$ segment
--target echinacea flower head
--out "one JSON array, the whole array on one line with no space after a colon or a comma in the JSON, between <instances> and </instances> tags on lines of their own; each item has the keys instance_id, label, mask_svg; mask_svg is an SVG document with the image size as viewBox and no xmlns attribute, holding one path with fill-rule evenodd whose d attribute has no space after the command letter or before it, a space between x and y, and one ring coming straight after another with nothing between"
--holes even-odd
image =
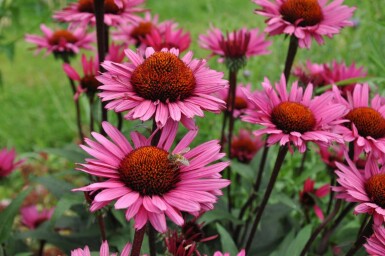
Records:
<instances>
[{"instance_id":1,"label":"echinacea flower head","mask_svg":"<svg viewBox=\"0 0 385 256\"><path fill-rule=\"evenodd\" d=\"M363 246L365 247L366 251L370 256L374 256L385 255L385 230L384 226L377 226L373 226L374 233L367 239L365 244Z\"/></svg>"},{"instance_id":2,"label":"echinacea flower head","mask_svg":"<svg viewBox=\"0 0 385 256\"><path fill-rule=\"evenodd\" d=\"M143 40L152 30L157 29L161 29L162 25L158 20L159 19L158 15L152 16L150 12L146 12L144 18L140 17L139 16L137 20L130 23L123 23L117 27L117 31L113 33L113 40L120 40L126 42L131 45L135 45L137 48L141 46Z\"/></svg>"},{"instance_id":3,"label":"echinacea flower head","mask_svg":"<svg viewBox=\"0 0 385 256\"><path fill-rule=\"evenodd\" d=\"M218 113L225 108L225 102L216 97L211 95L226 87L228 82L222 79L223 73L212 70L207 66L205 60L192 59L192 52L188 52L184 57L180 58L178 50L174 49L155 52L153 48L147 48L144 57L140 52L136 53L128 48L125 52L131 63L125 63L121 64L108 61L103 62L103 66L107 71L97 78L103 85L99 87L102 91L99 95L103 101L109 101L105 108L112 109L116 112L129 111L124 117L129 120L139 119L145 121L154 117L158 127L164 126L169 118L175 121L180 121L187 127L192 128L194 125L192 119L195 116L204 116L203 110Z\"/></svg>"},{"instance_id":4,"label":"echinacea flower head","mask_svg":"<svg viewBox=\"0 0 385 256\"><path fill-rule=\"evenodd\" d=\"M368 214L373 216L375 226L376 225L381 225L385 219L385 197L383 187L385 180L385 166L379 167L378 162L373 155L369 155L364 170L357 169L357 167L348 156L345 156L348 165L336 162L337 168L338 168L335 172L338 178L337 179L339 186L331 188L338 193L335 198L339 198L349 202L357 202L358 204L354 210L354 214Z\"/></svg>"},{"instance_id":5,"label":"echinacea flower head","mask_svg":"<svg viewBox=\"0 0 385 256\"><path fill-rule=\"evenodd\" d=\"M109 26L116 26L123 23L131 22L136 21L140 18L134 14L136 13L146 11L138 6L144 2L144 0L104 0L104 23ZM77 2L71 3L68 6L61 10L56 12L53 16L57 21L71 23L71 26L85 27L89 24L94 25L96 22L94 11L94 0L78 0Z\"/></svg>"},{"instance_id":6,"label":"echinacea flower head","mask_svg":"<svg viewBox=\"0 0 385 256\"><path fill-rule=\"evenodd\" d=\"M330 168L334 170L336 167L335 162L343 162L344 160L344 153L346 150L346 146L343 144L333 144L329 146L320 145L319 148L319 153L321 157L321 160Z\"/></svg>"},{"instance_id":7,"label":"echinacea flower head","mask_svg":"<svg viewBox=\"0 0 385 256\"><path fill-rule=\"evenodd\" d=\"M343 117L351 122L338 128L336 131L342 135L346 141L354 143L354 158L356 161L362 152L368 153L372 152L377 158L383 158L385 153L385 105L381 102L381 98L377 93L371 100L369 106L369 88L368 84L357 84L354 89L353 94L349 94L346 100L335 86L333 88L336 98L341 104L345 105L349 112Z\"/></svg>"},{"instance_id":8,"label":"echinacea flower head","mask_svg":"<svg viewBox=\"0 0 385 256\"><path fill-rule=\"evenodd\" d=\"M188 146L197 134L197 130L192 130L171 150L177 131L178 123L170 121L160 132L159 142L155 146L151 144L152 138L158 131L157 129L148 139L136 132L131 133L133 147L118 130L107 122L103 122L103 128L112 141L97 133L91 133L96 140L85 139L86 145L80 146L94 158L87 159L85 164L80 165L79 170L98 177L109 178L105 181L91 184L81 188L75 189L75 191L86 191L94 196L90 211L98 210L115 200L115 209L126 209L126 220L135 219L135 229L140 229L149 221L154 228L160 232L167 231L166 214L176 225L183 225L184 221L181 212L186 212L197 216L200 211L213 209L213 205L217 199L216 195L221 195L221 189L229 185L229 181L221 178L220 172L230 164L226 162L211 163L224 157L225 153L220 153L220 147L217 141L210 141L189 150Z\"/></svg>"},{"instance_id":9,"label":"echinacea flower head","mask_svg":"<svg viewBox=\"0 0 385 256\"><path fill-rule=\"evenodd\" d=\"M23 160L15 161L16 155L15 149L12 149L8 151L7 148L3 148L0 152L0 179L5 177L7 176L20 166L25 160Z\"/></svg>"},{"instance_id":10,"label":"echinacea flower head","mask_svg":"<svg viewBox=\"0 0 385 256\"><path fill-rule=\"evenodd\" d=\"M212 255L215 256L233 256L229 254L231 253L223 253L219 251L216 252ZM243 249L235 256L246 256L246 253L244 249Z\"/></svg>"},{"instance_id":11,"label":"echinacea flower head","mask_svg":"<svg viewBox=\"0 0 385 256\"><path fill-rule=\"evenodd\" d=\"M92 44L95 40L94 34L87 33L86 28L82 27L78 27L74 29L69 28L67 29L62 29L52 30L43 24L40 27L43 33L43 36L28 34L25 36L25 40L36 45L36 53L38 53L45 48L47 54L53 53L57 57L62 57L63 54L67 57L73 56L78 53L80 49L93 50Z\"/></svg>"},{"instance_id":12,"label":"echinacea flower head","mask_svg":"<svg viewBox=\"0 0 385 256\"><path fill-rule=\"evenodd\" d=\"M91 253L88 246L85 246L84 249L79 248L72 251L71 252L71 256L91 256ZM119 254L115 253L110 254L110 250L109 248L108 241L104 241L101 246L100 249L100 256L119 256L117 255ZM129 256L131 251L132 246L131 243L127 243L120 254L120 256Z\"/></svg>"},{"instance_id":13,"label":"echinacea flower head","mask_svg":"<svg viewBox=\"0 0 385 256\"><path fill-rule=\"evenodd\" d=\"M355 63L348 66L343 62L338 62L334 61L329 65L325 65L324 77L328 84L335 84L339 82L344 81L351 79L363 78L367 76L367 72L365 71L363 67L356 67ZM342 86L338 86L344 96L347 96L348 92L353 93L356 83L355 82L351 83L345 84Z\"/></svg>"},{"instance_id":14,"label":"echinacea flower head","mask_svg":"<svg viewBox=\"0 0 385 256\"><path fill-rule=\"evenodd\" d=\"M87 60L87 58L83 53L81 59L83 74L84 75L80 75L70 64L66 63L63 64L63 69L67 76L74 81L77 81L79 84L77 91L74 97L76 101L80 94L84 92L90 97L94 97L94 96L97 91L100 84L98 80L95 77L97 74L99 67L98 61L91 57Z\"/></svg>"},{"instance_id":15,"label":"echinacea flower head","mask_svg":"<svg viewBox=\"0 0 385 256\"><path fill-rule=\"evenodd\" d=\"M158 29L151 30L146 36L143 41L143 43L145 46L154 48L155 51L160 51L164 48L170 50L173 48L177 49L182 52L188 49L190 45L191 41L190 33L184 31L180 28L178 28L178 24L171 21L166 21L163 26Z\"/></svg>"},{"instance_id":16,"label":"echinacea flower head","mask_svg":"<svg viewBox=\"0 0 385 256\"><path fill-rule=\"evenodd\" d=\"M212 51L212 55L217 55L221 57L218 61L222 62L223 60L230 70L238 70L246 64L246 58L253 56L269 54L271 52L267 49L271 44L271 42L266 40L264 35L259 33L259 28L251 29L243 28L239 30L234 30L233 32L229 32L225 34L217 28L213 27L208 31L208 35L199 35L199 43L202 48Z\"/></svg>"},{"instance_id":17,"label":"echinacea flower head","mask_svg":"<svg viewBox=\"0 0 385 256\"><path fill-rule=\"evenodd\" d=\"M234 118L238 118L243 114L249 109L253 107L248 103L248 98L247 100L248 95L252 94L251 88L251 84L249 84L243 85L242 83L238 83L236 87L234 110L233 112ZM231 98L229 103L228 100L229 88L224 88L218 92L218 96L224 101L226 101L228 107L227 111L230 111L230 106Z\"/></svg>"},{"instance_id":18,"label":"echinacea flower head","mask_svg":"<svg viewBox=\"0 0 385 256\"><path fill-rule=\"evenodd\" d=\"M250 95L249 98L250 103L256 105L259 110L253 111L249 111L241 118L245 121L262 125L266 128L254 132L255 137L264 134L268 134L268 146L277 143L282 146L288 144L290 149L291 144L297 147L302 154L306 149L306 142L311 141L317 144L322 144L327 145L334 141L342 143L342 137L331 130L336 126L343 122L342 118L346 112L345 106L333 102L333 93L327 92L319 96L312 98L313 90L312 84L307 85L305 89L298 87L298 83L294 82L289 92L288 91L284 76L282 74L280 82L275 85L275 90L269 81L266 77L262 85L264 89L261 95Z\"/></svg>"},{"instance_id":19,"label":"echinacea flower head","mask_svg":"<svg viewBox=\"0 0 385 256\"><path fill-rule=\"evenodd\" d=\"M326 80L324 75L325 71L325 66L326 65L322 64L313 63L308 60L306 63L306 65L302 66L295 67L293 71L293 75L297 77L301 85L305 86L310 83L312 83L315 88L324 86L325 85L329 83Z\"/></svg>"},{"instance_id":20,"label":"echinacea flower head","mask_svg":"<svg viewBox=\"0 0 385 256\"><path fill-rule=\"evenodd\" d=\"M37 208L36 205L29 205L31 206L26 206L20 209L21 215L21 222L27 227L31 229L35 229L43 223L51 218L54 210L54 208L48 209L42 209L40 212Z\"/></svg>"},{"instance_id":21,"label":"echinacea flower head","mask_svg":"<svg viewBox=\"0 0 385 256\"><path fill-rule=\"evenodd\" d=\"M264 140L262 136L256 137L249 132L249 131L244 129L240 129L239 134L238 136L234 136L231 146L231 156L237 159L239 162L244 163L250 163L252 159L253 159L256 153L262 148L264 144Z\"/></svg>"},{"instance_id":22,"label":"echinacea flower head","mask_svg":"<svg viewBox=\"0 0 385 256\"><path fill-rule=\"evenodd\" d=\"M300 191L299 195L299 199L302 206L306 208L313 208L314 211L317 217L322 221L324 217L322 210L317 204L315 198L320 198L324 197L330 192L330 188L329 184L324 185L317 189L314 188L315 181L309 178L304 182L303 190Z\"/></svg>"},{"instance_id":23,"label":"echinacea flower head","mask_svg":"<svg viewBox=\"0 0 385 256\"><path fill-rule=\"evenodd\" d=\"M284 34L292 35L296 37L301 48L310 48L313 37L319 44L323 44L324 40L323 36L331 37L336 34L338 34L343 27L352 26L353 22L349 20L352 16L355 8L343 5L343 0L261 0L253 0L253 2L261 7L254 12L267 18L267 28L264 30L271 35Z\"/></svg>"}]
</instances>

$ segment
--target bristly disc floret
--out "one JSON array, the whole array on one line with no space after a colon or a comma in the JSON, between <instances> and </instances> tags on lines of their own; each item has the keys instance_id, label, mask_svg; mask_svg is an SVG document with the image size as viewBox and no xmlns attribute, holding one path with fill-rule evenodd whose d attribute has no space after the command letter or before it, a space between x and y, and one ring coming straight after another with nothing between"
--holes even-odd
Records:
<instances>
[{"instance_id":1,"label":"bristly disc floret","mask_svg":"<svg viewBox=\"0 0 385 256\"><path fill-rule=\"evenodd\" d=\"M281 6L279 11L283 17L283 19L293 24L299 21L298 26L304 27L309 26L313 26L319 24L323 20L323 16L322 9L317 0L286 0Z\"/></svg>"}]
</instances>

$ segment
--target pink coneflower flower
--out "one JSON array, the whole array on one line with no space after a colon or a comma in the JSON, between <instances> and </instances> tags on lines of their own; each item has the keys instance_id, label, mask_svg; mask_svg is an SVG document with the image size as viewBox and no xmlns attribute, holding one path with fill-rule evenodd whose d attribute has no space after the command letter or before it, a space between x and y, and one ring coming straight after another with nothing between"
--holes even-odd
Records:
<instances>
[{"instance_id":1,"label":"pink coneflower flower","mask_svg":"<svg viewBox=\"0 0 385 256\"><path fill-rule=\"evenodd\" d=\"M248 95L252 94L251 89L251 84L248 84L244 85L240 83L236 86L236 92L234 108L233 114L235 118L238 118L248 110L251 106L249 106L248 99L247 100ZM224 88L218 92L218 95L222 100L227 102L228 98L229 88ZM228 108L230 108L229 103L227 103ZM230 111L230 109L227 110Z\"/></svg>"},{"instance_id":2,"label":"pink coneflower flower","mask_svg":"<svg viewBox=\"0 0 385 256\"><path fill-rule=\"evenodd\" d=\"M63 64L63 68L68 77L74 81L78 81L79 85L78 85L76 94L75 94L73 99L78 100L79 95L85 91L89 97L93 98L98 89L100 85L99 81L95 77L98 72L99 66L99 62L92 57L90 57L88 61L87 58L83 53L81 60L83 72L83 76L80 76L79 74L70 64L66 63Z\"/></svg>"},{"instance_id":3,"label":"pink coneflower flower","mask_svg":"<svg viewBox=\"0 0 385 256\"><path fill-rule=\"evenodd\" d=\"M329 144L334 141L343 142L341 136L330 131L334 126L342 123L341 118L346 112L346 108L342 105L333 102L333 93L328 92L312 99L313 87L310 83L303 93L303 88L299 88L297 82L293 83L290 92L287 92L287 87L284 76L282 74L280 82L276 84L274 90L269 80L266 78L262 85L264 89L261 96L251 95L249 98L250 102L258 107L259 111L249 111L242 119L248 122L255 123L265 126L265 128L254 132L255 137L264 134L269 134L267 142L270 146L278 142L281 146L292 143L297 147L302 154L306 149L306 141L312 141L318 144Z\"/></svg>"},{"instance_id":4,"label":"pink coneflower flower","mask_svg":"<svg viewBox=\"0 0 385 256\"><path fill-rule=\"evenodd\" d=\"M153 29L147 34L143 40L143 45L154 48L155 51L160 51L164 48L169 50L173 48L178 49L181 53L189 48L191 42L190 33L188 32L184 32L183 29L177 28L178 24L170 21L165 22L163 26L157 29Z\"/></svg>"},{"instance_id":5,"label":"pink coneflower flower","mask_svg":"<svg viewBox=\"0 0 385 256\"><path fill-rule=\"evenodd\" d=\"M180 211L197 214L202 210L212 209L216 200L216 196L221 194L220 189L227 186L230 182L221 178L220 172L230 163L226 162L211 163L222 158L224 154L220 152L220 147L217 141L207 142L188 151L188 146L197 134L196 130L190 131L176 146L173 150L170 149L176 135L178 123L170 121L161 131L159 142L156 146L151 146L151 141L156 132L148 139L136 132L131 134L134 148L118 130L107 122L103 122L103 128L112 141L97 133L92 133L97 142L88 139L84 140L89 146L81 145L83 149L95 158L86 159L87 164L82 164L80 170L99 177L109 178L108 180L76 189L76 191L88 191L95 195L90 211L96 211L113 201L118 200L114 203L115 209L126 209L126 220L135 219L135 229L140 229L149 221L156 230L164 233L167 229L165 215L178 225L183 225L184 221Z\"/></svg>"},{"instance_id":6,"label":"pink coneflower flower","mask_svg":"<svg viewBox=\"0 0 385 256\"><path fill-rule=\"evenodd\" d=\"M344 139L350 142L354 142L354 159L356 160L362 152L368 153L372 151L377 158L384 157L385 149L385 105L381 103L380 97L378 94L373 97L369 107L369 88L368 84L357 84L354 89L353 94L354 95L348 94L347 100L341 96L337 88L333 88L337 99L340 103L344 104L349 111L344 118L350 121L350 124L338 127L337 132L343 135Z\"/></svg>"},{"instance_id":7,"label":"pink coneflower flower","mask_svg":"<svg viewBox=\"0 0 385 256\"><path fill-rule=\"evenodd\" d=\"M27 34L25 40L36 45L36 53L39 53L42 49L46 49L46 54L52 53L56 56L60 56L60 54L65 54L71 56L78 53L80 49L92 50L93 48L91 44L95 41L94 34L87 33L85 27L78 27L74 29L64 29L52 30L43 24L40 27L44 35L42 36Z\"/></svg>"},{"instance_id":8,"label":"pink coneflower flower","mask_svg":"<svg viewBox=\"0 0 385 256\"><path fill-rule=\"evenodd\" d=\"M317 217L322 221L324 217L322 210L316 203L314 197L320 198L324 197L328 194L329 194L330 189L330 185L328 184L324 185L317 189L314 188L315 181L309 178L304 182L303 191L302 189L299 193L299 199L302 206L307 210L312 207Z\"/></svg>"},{"instance_id":9,"label":"pink coneflower flower","mask_svg":"<svg viewBox=\"0 0 385 256\"><path fill-rule=\"evenodd\" d=\"M231 153L232 157L236 158L239 162L246 163L250 163L251 161L254 157L257 152L262 148L264 144L264 140L261 136L257 137L253 136L249 131L244 129L240 129L239 134L239 135L234 137L232 141L231 149Z\"/></svg>"},{"instance_id":10,"label":"pink coneflower flower","mask_svg":"<svg viewBox=\"0 0 385 256\"><path fill-rule=\"evenodd\" d=\"M105 60L107 60L120 63L122 62L125 56L124 49L128 48L127 47L127 44L123 43L124 44L117 44L113 42L109 45L109 50L105 57Z\"/></svg>"},{"instance_id":11,"label":"pink coneflower flower","mask_svg":"<svg viewBox=\"0 0 385 256\"><path fill-rule=\"evenodd\" d=\"M123 23L138 21L140 18L134 14L138 12L143 12L146 10L136 7L141 4L145 1L143 0L105 0L104 3L104 23L109 26L116 26ZM70 3L67 7L62 10L56 12L53 16L53 18L61 22L68 22L72 25L77 25L80 27L86 27L89 23L93 25L96 23L94 12L94 0L79 0L74 3Z\"/></svg>"},{"instance_id":12,"label":"pink coneflower flower","mask_svg":"<svg viewBox=\"0 0 385 256\"><path fill-rule=\"evenodd\" d=\"M145 121L155 117L156 124L160 127L164 126L168 118L176 121L180 121L190 128L194 126L191 119L195 116L204 116L203 110L219 113L225 107L225 102L211 95L217 92L227 86L227 81L222 79L223 73L212 70L207 67L205 60L200 60L192 59L192 52L188 52L183 58L179 58L179 51L174 49L155 52L153 48L147 48L144 57L141 53L136 53L128 49L125 52L131 62L120 64L109 61L104 61L103 66L107 71L97 78L103 85L99 87L102 91L99 95L103 101L110 101L106 106L107 109L112 109L117 112L129 111L125 116L126 119L131 120L138 119Z\"/></svg>"},{"instance_id":13,"label":"pink coneflower flower","mask_svg":"<svg viewBox=\"0 0 385 256\"><path fill-rule=\"evenodd\" d=\"M91 253L88 246L85 246L84 249L79 248L72 251L71 252L71 256L91 256ZM101 246L100 249L100 256L117 256L118 254L116 253L110 254L109 245L108 246L108 241L104 241ZM123 249L120 255L121 256L129 256L130 254L132 245L129 243L127 243Z\"/></svg>"},{"instance_id":14,"label":"pink coneflower flower","mask_svg":"<svg viewBox=\"0 0 385 256\"><path fill-rule=\"evenodd\" d=\"M343 27L348 26L352 26L353 22L349 20L352 16L355 8L342 5L343 0L332 0L328 5L328 0L253 0L253 2L262 7L260 9L256 9L255 13L267 17L267 28L264 30L271 35L284 34L293 35L298 38L300 48L309 48L311 45L311 39L314 38L321 45L324 41L323 36L327 36L331 38L333 35L338 34Z\"/></svg>"},{"instance_id":15,"label":"pink coneflower flower","mask_svg":"<svg viewBox=\"0 0 385 256\"><path fill-rule=\"evenodd\" d=\"M215 252L213 256L231 256L230 253L223 253L218 251L216 252ZM239 256L246 256L245 250L243 249L236 255Z\"/></svg>"},{"instance_id":16,"label":"pink coneflower flower","mask_svg":"<svg viewBox=\"0 0 385 256\"><path fill-rule=\"evenodd\" d=\"M355 202L359 203L354 210L354 214L365 213L373 215L374 223L377 225L381 225L385 219L385 200L383 186L385 179L385 165L379 168L378 163L374 157L370 155L363 170L358 169L356 165L350 160L348 156L345 156L348 166L341 163L336 162L338 170L334 171L338 177L336 182L340 185L332 189L338 193L335 197L343 199L349 202Z\"/></svg>"},{"instance_id":17,"label":"pink coneflower flower","mask_svg":"<svg viewBox=\"0 0 385 256\"><path fill-rule=\"evenodd\" d=\"M245 60L252 56L269 54L271 52L266 48L271 45L271 42L266 40L264 35L259 33L258 28L247 30L249 29L244 28L225 34L221 32L218 28L213 27L208 31L208 35L199 35L199 45L203 48L212 51L212 55L217 55L221 57L219 60L220 62L224 61L231 68L238 69L245 65Z\"/></svg>"},{"instance_id":18,"label":"pink coneflower flower","mask_svg":"<svg viewBox=\"0 0 385 256\"><path fill-rule=\"evenodd\" d=\"M7 148L3 148L0 152L0 179L6 177L22 164L25 160L18 160L20 161L15 162L16 154L15 149L12 149L8 151Z\"/></svg>"},{"instance_id":19,"label":"pink coneflower flower","mask_svg":"<svg viewBox=\"0 0 385 256\"><path fill-rule=\"evenodd\" d=\"M343 81L351 79L363 78L367 76L367 72L366 71L365 72L363 67L356 67L355 63L349 66L342 62L340 63L333 61L331 64L326 66L325 69L324 77L328 84L334 84ZM342 92L344 96L348 96L347 95L348 92L352 93L356 84L357 83L350 83L350 84L339 86L339 88Z\"/></svg>"},{"instance_id":20,"label":"pink coneflower flower","mask_svg":"<svg viewBox=\"0 0 385 256\"><path fill-rule=\"evenodd\" d=\"M366 242L364 245L365 248L367 253L372 256L376 256L385 255L385 228L382 226L375 226L374 224L373 228L374 232L372 236L366 240Z\"/></svg>"},{"instance_id":21,"label":"pink coneflower flower","mask_svg":"<svg viewBox=\"0 0 385 256\"><path fill-rule=\"evenodd\" d=\"M321 64L313 63L308 60L305 66L299 66L294 68L293 75L297 77L302 86L306 86L307 84L312 83L314 87L320 87L325 85L328 84L324 75L325 71L325 64Z\"/></svg>"},{"instance_id":22,"label":"pink coneflower flower","mask_svg":"<svg viewBox=\"0 0 385 256\"><path fill-rule=\"evenodd\" d=\"M21 209L21 222L26 226L31 229L35 229L39 226L44 222L50 219L53 213L54 209L55 208L47 209L43 209L42 211L38 211L36 205L29 205L31 206L26 206L22 208Z\"/></svg>"}]
</instances>

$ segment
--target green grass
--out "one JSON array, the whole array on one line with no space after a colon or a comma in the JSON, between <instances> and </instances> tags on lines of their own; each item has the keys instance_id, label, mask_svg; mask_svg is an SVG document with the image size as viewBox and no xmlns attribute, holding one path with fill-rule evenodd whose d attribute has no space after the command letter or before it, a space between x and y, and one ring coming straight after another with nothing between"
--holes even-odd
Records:
<instances>
[{"instance_id":1,"label":"green grass","mask_svg":"<svg viewBox=\"0 0 385 256\"><path fill-rule=\"evenodd\" d=\"M50 25L49 9L43 5L31 0L25 0L20 8L19 25L13 25L6 30L6 39L17 39L14 59L11 63L4 55L0 55L0 69L3 75L3 85L0 91L1 110L0 115L0 146L16 147L19 152L35 150L47 147L57 147L75 141L76 133L74 109L70 88L67 80L61 68L61 63L50 56L45 57L41 54L35 56L30 49L31 45L26 43L21 37L26 33L40 34L39 23L44 22ZM329 62L334 59L346 61L349 65L353 61L367 69L371 77L384 77L385 67L384 61L385 55L383 48L383 35L385 31L385 2L378 0L369 1L355 0L346 0L345 4L358 7L354 17L359 21L359 26L354 28L344 28L342 33L329 40L322 46L314 44L310 50L300 49L295 63L300 63L308 59L317 62ZM161 20L172 19L178 22L180 26L191 32L193 42L191 48L195 53L196 57L202 58L208 55L207 51L199 49L197 42L199 34L206 32L210 24L229 31L245 26L250 28L256 26L264 30L264 18L253 14L253 10L257 6L250 1L222 0L168 1L148 0L147 7L155 13L159 13ZM258 87L264 76L277 80L283 68L288 42L283 36L270 37L273 42L271 55L251 59L246 68L253 74L248 78L240 76L242 82L252 82L254 89ZM203 127L201 134L202 138L216 138L219 133L220 119L209 114L210 118L198 120L199 125ZM213 59L209 62L213 68L224 71L224 67ZM55 7L60 6L59 1L53 1ZM379 83L381 89L383 84Z\"/></svg>"}]
</instances>

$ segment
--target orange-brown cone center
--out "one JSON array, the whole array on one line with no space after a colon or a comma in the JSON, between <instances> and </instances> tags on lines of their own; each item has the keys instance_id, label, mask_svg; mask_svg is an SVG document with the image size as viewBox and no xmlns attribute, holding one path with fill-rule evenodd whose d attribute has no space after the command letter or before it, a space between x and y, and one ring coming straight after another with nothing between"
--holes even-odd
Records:
<instances>
[{"instance_id":1,"label":"orange-brown cone center","mask_svg":"<svg viewBox=\"0 0 385 256\"><path fill-rule=\"evenodd\" d=\"M378 205L383 208L385 208L385 174L379 174L372 176L365 184L365 189L371 201L372 201Z\"/></svg>"},{"instance_id":2,"label":"orange-brown cone center","mask_svg":"<svg viewBox=\"0 0 385 256\"><path fill-rule=\"evenodd\" d=\"M316 25L320 23L323 19L323 15L321 7L318 2L318 0L287 0L280 6L280 12L284 20L285 20L293 24L295 24L298 20L302 20L297 24L303 27Z\"/></svg>"},{"instance_id":3,"label":"orange-brown cone center","mask_svg":"<svg viewBox=\"0 0 385 256\"><path fill-rule=\"evenodd\" d=\"M179 166L174 162L169 159L169 153L162 149L152 146L145 146L134 150L127 155L121 162L118 170L121 179L126 185L128 187L142 195L162 195L173 189L179 180Z\"/></svg>"},{"instance_id":4,"label":"orange-brown cone center","mask_svg":"<svg viewBox=\"0 0 385 256\"><path fill-rule=\"evenodd\" d=\"M100 87L100 83L94 76L90 75L92 76L85 76L81 79L80 83L82 88L85 89L87 89L88 92L96 92L98 87L99 85Z\"/></svg>"},{"instance_id":5,"label":"orange-brown cone center","mask_svg":"<svg viewBox=\"0 0 385 256\"><path fill-rule=\"evenodd\" d=\"M373 109L369 107L360 107L352 110L347 114L346 118L352 122L353 122L357 129L359 134L364 137L369 136L375 139L381 138L385 136L385 120L380 113Z\"/></svg>"},{"instance_id":6,"label":"orange-brown cone center","mask_svg":"<svg viewBox=\"0 0 385 256\"><path fill-rule=\"evenodd\" d=\"M235 104L234 108L238 110L244 109L247 108L248 105L246 100L244 98L240 97L235 97Z\"/></svg>"},{"instance_id":7,"label":"orange-brown cone center","mask_svg":"<svg viewBox=\"0 0 385 256\"><path fill-rule=\"evenodd\" d=\"M67 30L58 30L56 31L55 31L49 40L50 45L59 45L59 43L65 40L66 42L71 43L75 43L78 41L77 37Z\"/></svg>"},{"instance_id":8,"label":"orange-brown cone center","mask_svg":"<svg viewBox=\"0 0 385 256\"><path fill-rule=\"evenodd\" d=\"M167 52L156 52L148 58L133 71L131 78L131 83L136 93L143 98L153 101L159 100L162 102L168 101L173 102L187 98L193 93L196 83L192 70L181 60L174 54Z\"/></svg>"},{"instance_id":9,"label":"orange-brown cone center","mask_svg":"<svg viewBox=\"0 0 385 256\"><path fill-rule=\"evenodd\" d=\"M92 0L79 0L78 3L78 11L81 12L94 13L94 1ZM110 14L115 14L119 13L120 9L119 8L115 3L114 0L104 0L104 12Z\"/></svg>"},{"instance_id":10,"label":"orange-brown cone center","mask_svg":"<svg viewBox=\"0 0 385 256\"><path fill-rule=\"evenodd\" d=\"M153 27L153 24L150 22L140 22L131 32L130 36L137 40L139 40L143 38L148 34L150 33Z\"/></svg>"},{"instance_id":11,"label":"orange-brown cone center","mask_svg":"<svg viewBox=\"0 0 385 256\"><path fill-rule=\"evenodd\" d=\"M311 110L307 107L299 103L293 102L283 102L273 108L271 115L271 119L278 129L281 129L284 133L297 132L302 133L310 131L315 127L316 121Z\"/></svg>"}]
</instances>

